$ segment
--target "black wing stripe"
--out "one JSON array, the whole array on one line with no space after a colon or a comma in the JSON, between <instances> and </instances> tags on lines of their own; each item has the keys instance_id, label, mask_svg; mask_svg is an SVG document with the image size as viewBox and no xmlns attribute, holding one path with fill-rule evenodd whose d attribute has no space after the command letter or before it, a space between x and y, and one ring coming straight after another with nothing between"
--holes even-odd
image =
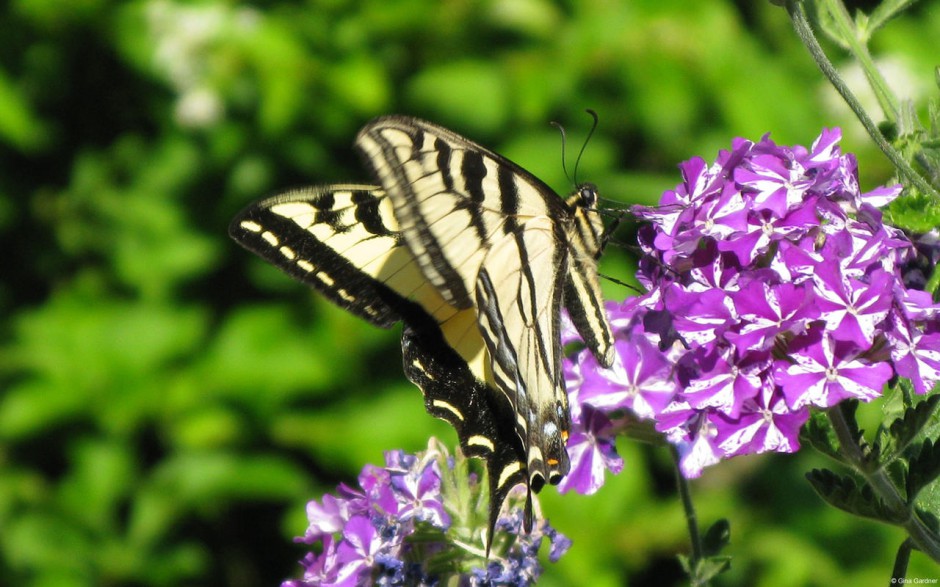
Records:
<instances>
[{"instance_id":1,"label":"black wing stripe","mask_svg":"<svg viewBox=\"0 0 940 587\"><path fill-rule=\"evenodd\" d=\"M480 311L479 317L481 333L493 362L493 376L499 388L511 403L517 414L523 414L524 405L520 405L520 401L525 402L527 397L526 382L518 377L518 361L515 347L508 337L496 292L488 271L484 268L480 273L478 280L477 295ZM521 438L525 438L526 419L521 419L520 424L522 429L520 433ZM509 394L504 390L513 390Z\"/></svg>"},{"instance_id":2,"label":"black wing stripe","mask_svg":"<svg viewBox=\"0 0 940 587\"><path fill-rule=\"evenodd\" d=\"M446 298L459 308L468 308L473 305L465 282L448 259L432 226L438 222L453 223L457 218L447 218L454 211L453 192L446 191L446 186L454 184L449 165L440 169L436 163L442 152L424 146L430 135L419 129L405 129L397 127L364 128L356 142L366 156L367 162L395 202L395 213L409 246L428 278ZM409 146L407 159L401 159L399 148L404 144ZM481 247L479 242L465 248L471 251ZM452 155L449 148L444 160L451 161Z\"/></svg>"},{"instance_id":3,"label":"black wing stripe","mask_svg":"<svg viewBox=\"0 0 940 587\"><path fill-rule=\"evenodd\" d=\"M519 186L517 183L517 176L508 168L504 167L500 167L498 171L498 178L500 205L500 210L506 219L503 228L504 233L509 234L517 231L519 226L520 203L519 194Z\"/></svg>"}]
</instances>

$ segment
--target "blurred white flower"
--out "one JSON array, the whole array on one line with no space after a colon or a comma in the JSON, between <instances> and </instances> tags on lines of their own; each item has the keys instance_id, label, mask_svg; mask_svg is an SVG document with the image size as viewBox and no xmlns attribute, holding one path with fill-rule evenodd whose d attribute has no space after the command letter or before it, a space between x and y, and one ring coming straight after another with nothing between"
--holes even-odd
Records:
<instances>
[{"instance_id":1,"label":"blurred white flower","mask_svg":"<svg viewBox=\"0 0 940 587\"><path fill-rule=\"evenodd\" d=\"M199 6L181 4L168 0L150 0L145 11L149 34L152 39L154 70L179 94L174 111L176 121L182 126L196 128L211 125L224 117L225 107L219 86L232 75L226 53L234 50L230 40L241 35L250 34L257 28L260 18L254 9L232 7L218 4Z\"/></svg>"}]
</instances>

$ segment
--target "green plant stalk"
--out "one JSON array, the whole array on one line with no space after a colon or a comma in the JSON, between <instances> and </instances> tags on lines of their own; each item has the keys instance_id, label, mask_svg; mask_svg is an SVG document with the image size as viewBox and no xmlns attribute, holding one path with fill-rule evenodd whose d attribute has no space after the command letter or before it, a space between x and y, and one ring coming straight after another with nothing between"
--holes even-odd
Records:
<instances>
[{"instance_id":1,"label":"green plant stalk","mask_svg":"<svg viewBox=\"0 0 940 587\"><path fill-rule=\"evenodd\" d=\"M802 0L786 0L786 6L798 35L813 57L819 67L857 116L872 139L903 176L922 193L929 196L936 201L940 201L940 194L921 176L909 164L887 141L841 78L815 39L806 15Z\"/></svg>"},{"instance_id":2,"label":"green plant stalk","mask_svg":"<svg viewBox=\"0 0 940 587\"><path fill-rule=\"evenodd\" d=\"M692 553L690 564L690 570L693 574L690 578L694 579L695 571L696 567L703 557L703 551L700 532L698 527L697 516L694 505L692 501L688 481L682 473L680 466L680 458L678 452L674 446L670 448L673 460L678 492L682 503L689 531Z\"/></svg>"},{"instance_id":3,"label":"green plant stalk","mask_svg":"<svg viewBox=\"0 0 940 587\"><path fill-rule=\"evenodd\" d=\"M840 444L840 452L846 460L868 483L883 502L893 511L904 514L904 521L898 524L905 529L916 546L935 561L940 563L940 541L918 517L913 513L912 509L901 496L882 467L871 469L859 445L855 440L840 408L837 406L826 411Z\"/></svg>"},{"instance_id":4,"label":"green plant stalk","mask_svg":"<svg viewBox=\"0 0 940 587\"><path fill-rule=\"evenodd\" d=\"M895 563L892 572L892 579L896 581L906 577L907 573L912 546L910 537L902 542L898 549L896 556ZM899 581L892 584L900 584Z\"/></svg>"},{"instance_id":5,"label":"green plant stalk","mask_svg":"<svg viewBox=\"0 0 940 587\"><path fill-rule=\"evenodd\" d=\"M892 91L875 65L868 50L867 44L861 42L854 22L841 0L820 0L821 4L826 8L832 17L833 21L851 53L859 62L887 120L897 124L900 107L897 98Z\"/></svg>"}]
</instances>

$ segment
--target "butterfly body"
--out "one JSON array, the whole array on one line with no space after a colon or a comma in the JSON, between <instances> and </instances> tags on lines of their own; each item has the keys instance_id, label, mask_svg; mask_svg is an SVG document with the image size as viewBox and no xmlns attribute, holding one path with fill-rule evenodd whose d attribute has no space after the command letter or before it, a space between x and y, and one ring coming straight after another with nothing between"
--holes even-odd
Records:
<instances>
[{"instance_id":1,"label":"butterfly body","mask_svg":"<svg viewBox=\"0 0 940 587\"><path fill-rule=\"evenodd\" d=\"M229 232L239 243L316 289L344 308L384 328L401 321L404 373L423 390L427 412L453 424L465 454L485 459L490 479L490 536L501 504L511 487L522 482L537 492L545 482L558 483L570 469L565 444L570 426L561 362L559 322L561 308L565 305L587 345L604 366L613 363L613 339L600 297L596 261L602 246L603 224L594 210L597 192L587 183L564 201L541 181L508 160L444 128L413 118L392 116L375 119L360 131L356 144L378 185L332 185L289 192L252 205L234 219Z\"/></svg>"}]
</instances>

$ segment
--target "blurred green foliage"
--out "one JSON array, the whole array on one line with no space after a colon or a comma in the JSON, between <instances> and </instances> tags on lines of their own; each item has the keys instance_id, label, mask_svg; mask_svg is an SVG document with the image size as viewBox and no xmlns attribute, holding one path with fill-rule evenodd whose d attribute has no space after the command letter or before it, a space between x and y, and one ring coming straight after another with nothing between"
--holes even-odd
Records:
<instances>
[{"instance_id":1,"label":"blurred green foliage","mask_svg":"<svg viewBox=\"0 0 940 587\"><path fill-rule=\"evenodd\" d=\"M431 433L453 443L453 430L424 414L421 396L402 376L395 332L379 331L338 310L227 241L226 225L236 210L253 199L297 185L365 179L350 146L358 127L375 115L397 112L430 118L508 155L564 193L558 134L546 123L558 119L577 137L589 126L583 108L597 109L602 121L580 167L612 199L650 204L679 181L675 164L696 154L710 159L736 136L756 138L770 131L778 142L809 144L824 125L845 128L844 149L858 153L865 189L888 180L889 168L830 93L792 33L783 11L764 2L658 0L555 2L544 0L336 0L231 2L11 0L0 15L0 234L5 258L0 291L0 584L46 586L125 585L272 585L297 572L301 551L291 540L305 530L304 506L392 448L421 449ZM901 533L849 517L823 505L802 477L820 458L802 454L742 459L711 469L692 486L705 524L724 516L732 522L733 569L721 583L739 585L884 584ZM544 577L544 585L670 584L681 579L674 553L688 550L687 537L666 454L625 443L626 469L593 497L544 492L543 509L576 546ZM940 11L925 9L892 23L877 39L887 64L914 80L930 80L940 31ZM631 272L629 261L614 250L602 270L623 279ZM911 578L937 572L915 554ZM612 298L628 295L620 286L606 284ZM913 99L928 85L910 84Z\"/></svg>"}]
</instances>

